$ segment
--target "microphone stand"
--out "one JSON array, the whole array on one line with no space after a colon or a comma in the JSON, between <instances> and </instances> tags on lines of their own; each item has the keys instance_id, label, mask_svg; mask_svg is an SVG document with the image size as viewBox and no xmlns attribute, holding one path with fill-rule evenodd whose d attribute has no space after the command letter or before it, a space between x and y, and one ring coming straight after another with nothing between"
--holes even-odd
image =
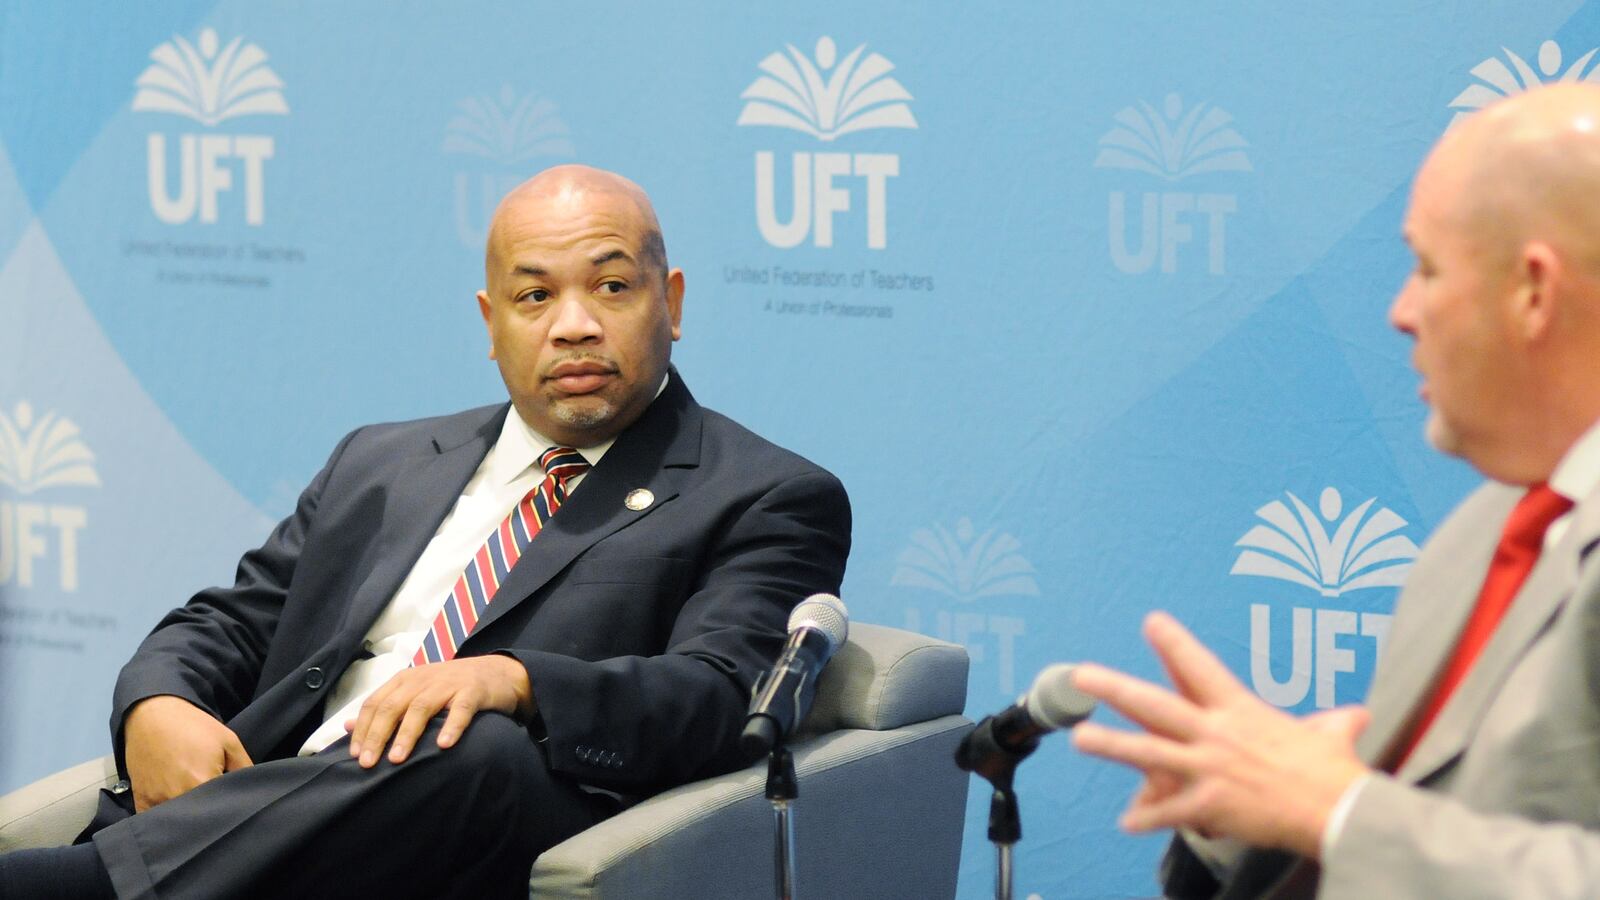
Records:
<instances>
[{"instance_id":1,"label":"microphone stand","mask_svg":"<svg viewBox=\"0 0 1600 900\"><path fill-rule=\"evenodd\" d=\"M775 867L777 900L794 900L794 848L790 805L798 797L798 784L791 753L780 739L774 746L769 756L766 797L773 804L775 828Z\"/></svg>"},{"instance_id":2,"label":"microphone stand","mask_svg":"<svg viewBox=\"0 0 1600 900\"><path fill-rule=\"evenodd\" d=\"M1021 838L1019 806L1012 785L1013 769L1008 768L1001 774L997 773L993 780L994 788L991 799L988 830L988 839L996 845L997 859L995 890L996 900L1013 900L1013 847Z\"/></svg>"},{"instance_id":3,"label":"microphone stand","mask_svg":"<svg viewBox=\"0 0 1600 900\"><path fill-rule=\"evenodd\" d=\"M1022 838L1018 801L1013 786L1014 775L1018 765L1038 747L1040 738L1033 735L1015 747L1005 745L984 729L990 720L986 719L977 726L980 739L975 746L958 749L957 764L982 776L993 785L989 818L988 839L996 845L997 861L995 888L995 900L1012 900L1014 875L1013 858L1014 845ZM972 756L964 758L963 751L971 752Z\"/></svg>"}]
</instances>

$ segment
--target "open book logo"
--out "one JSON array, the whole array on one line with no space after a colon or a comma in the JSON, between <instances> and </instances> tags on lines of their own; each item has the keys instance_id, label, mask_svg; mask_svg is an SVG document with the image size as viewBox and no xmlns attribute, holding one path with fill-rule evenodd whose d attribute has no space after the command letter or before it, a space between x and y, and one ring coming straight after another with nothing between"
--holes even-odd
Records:
<instances>
[{"instance_id":1,"label":"open book logo","mask_svg":"<svg viewBox=\"0 0 1600 900\"><path fill-rule=\"evenodd\" d=\"M859 45L840 61L834 41L825 35L817 42L814 60L792 45L786 45L787 55L774 52L758 63L764 73L748 86L740 97L746 101L736 124L790 128L829 142L846 133L883 128L917 129L918 125L907 102L914 98L899 81L887 74L895 67L876 51L862 58L866 45Z\"/></svg>"},{"instance_id":2,"label":"open book logo","mask_svg":"<svg viewBox=\"0 0 1600 900\"><path fill-rule=\"evenodd\" d=\"M1115 113L1116 126L1099 139L1100 150L1094 162L1094 167L1129 169L1154 174L1168 181L1175 181L1200 173L1222 171L1253 171L1244 149L1249 145L1232 126L1232 116L1222 109L1202 101L1185 110L1180 95L1169 92L1160 111L1142 100Z\"/></svg>"},{"instance_id":3,"label":"open book logo","mask_svg":"<svg viewBox=\"0 0 1600 900\"><path fill-rule=\"evenodd\" d=\"M572 157L576 152L567 126L559 117L554 103L531 94L519 97L509 84L502 86L498 94L469 97L457 103L457 114L447 123L443 152L482 157L502 165L510 166L540 157Z\"/></svg>"},{"instance_id":4,"label":"open book logo","mask_svg":"<svg viewBox=\"0 0 1600 900\"><path fill-rule=\"evenodd\" d=\"M1450 101L1449 107L1458 111L1451 121L1452 126L1462 118L1498 100L1521 93L1546 83L1600 82L1600 66L1590 66L1599 48L1591 49L1563 69L1563 52L1555 41L1547 40L1540 45L1535 59L1538 71L1519 55L1507 48L1501 47L1504 58L1488 57L1469 71L1477 80Z\"/></svg>"},{"instance_id":5,"label":"open book logo","mask_svg":"<svg viewBox=\"0 0 1600 900\"><path fill-rule=\"evenodd\" d=\"M283 82L266 63L267 55L257 44L247 44L238 36L222 47L214 29L203 28L195 45L179 35L155 48L149 56L154 62L137 78L132 110L144 112L166 112L191 118L209 127L231 118L249 115L286 115L290 111L282 92Z\"/></svg>"},{"instance_id":6,"label":"open book logo","mask_svg":"<svg viewBox=\"0 0 1600 900\"><path fill-rule=\"evenodd\" d=\"M969 601L988 596L1039 596L1034 567L1020 553L1021 543L1011 535L992 528L979 534L969 518L961 517L952 530L938 524L913 532L909 546L898 555L890 585L930 589L962 601Z\"/></svg>"},{"instance_id":7,"label":"open book logo","mask_svg":"<svg viewBox=\"0 0 1600 900\"><path fill-rule=\"evenodd\" d=\"M1367 500L1343 516L1343 499L1336 489L1329 487L1323 490L1315 513L1292 492L1286 492L1289 505L1277 499L1255 511L1261 521L1234 544L1242 549L1229 574L1274 578L1299 584L1330 598L1363 588L1401 586L1420 548L1409 538L1397 532L1408 523L1387 507L1373 508L1376 498ZM1333 535L1328 534L1328 525L1334 525Z\"/></svg>"},{"instance_id":8,"label":"open book logo","mask_svg":"<svg viewBox=\"0 0 1600 900\"><path fill-rule=\"evenodd\" d=\"M1480 81L1469 86L1449 102L1449 107L1458 111L1451 121L1452 126L1462 118L1498 100L1521 93L1546 83L1600 82L1600 67L1590 66L1599 48L1591 49L1563 69L1563 52L1554 40L1547 40L1540 45L1536 57L1538 71L1519 55L1507 48L1502 48L1504 59L1495 56L1484 60L1469 71Z\"/></svg>"},{"instance_id":9,"label":"open book logo","mask_svg":"<svg viewBox=\"0 0 1600 900\"><path fill-rule=\"evenodd\" d=\"M53 412L36 419L31 404L19 401L10 416L0 409L0 483L26 495L54 486L100 486L94 466L94 456L80 437L80 429L71 420L59 417Z\"/></svg>"}]
</instances>

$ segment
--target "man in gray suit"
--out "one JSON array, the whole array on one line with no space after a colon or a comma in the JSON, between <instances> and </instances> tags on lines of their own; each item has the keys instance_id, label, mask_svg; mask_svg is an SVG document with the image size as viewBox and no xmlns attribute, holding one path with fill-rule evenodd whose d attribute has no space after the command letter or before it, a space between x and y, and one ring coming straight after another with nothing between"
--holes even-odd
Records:
<instances>
[{"instance_id":1,"label":"man in gray suit","mask_svg":"<svg viewBox=\"0 0 1600 900\"><path fill-rule=\"evenodd\" d=\"M1403 233L1418 262L1389 311L1393 325L1413 338L1430 443L1471 463L1490 480L1440 526L1412 570L1366 705L1296 719L1261 702L1175 620L1156 612L1144 629L1173 683L1173 691L1100 666L1081 666L1076 683L1143 728L1129 733L1085 723L1074 735L1078 749L1140 769L1145 778L1121 821L1128 831L1180 829L1162 869L1167 892L1176 897L1468 898L1600 896L1600 553L1600 351L1600 86L1563 84L1502 101L1463 122L1441 139L1416 178Z\"/></svg>"}]
</instances>

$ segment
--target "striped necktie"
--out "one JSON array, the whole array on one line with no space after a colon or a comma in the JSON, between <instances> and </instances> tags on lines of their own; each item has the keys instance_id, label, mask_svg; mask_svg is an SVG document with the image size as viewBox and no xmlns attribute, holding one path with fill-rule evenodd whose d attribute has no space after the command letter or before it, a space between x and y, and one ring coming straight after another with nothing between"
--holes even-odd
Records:
<instances>
[{"instance_id":1,"label":"striped necktie","mask_svg":"<svg viewBox=\"0 0 1600 900\"><path fill-rule=\"evenodd\" d=\"M547 476L519 502L477 551L455 583L413 659L413 666L450 660L477 624L501 584L543 526L565 501L568 480L587 471L589 463L573 449L559 446L545 451L539 460Z\"/></svg>"}]
</instances>

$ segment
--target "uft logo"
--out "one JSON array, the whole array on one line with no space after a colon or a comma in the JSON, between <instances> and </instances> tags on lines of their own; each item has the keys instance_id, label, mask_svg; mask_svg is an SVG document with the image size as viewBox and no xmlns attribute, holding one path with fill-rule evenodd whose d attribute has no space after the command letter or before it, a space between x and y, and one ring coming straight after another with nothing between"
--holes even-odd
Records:
<instances>
[{"instance_id":1,"label":"uft logo","mask_svg":"<svg viewBox=\"0 0 1600 900\"><path fill-rule=\"evenodd\" d=\"M18 496L13 500L0 500L0 585L14 583L23 589L35 586L38 562L54 552L59 564L58 586L68 593L78 588L78 536L87 523L87 510L79 505L44 503L31 499L40 492L63 487L97 487L101 484L94 468L94 456L80 437L80 430L73 422L50 412L37 419L30 404L18 401L11 416L0 408L0 486Z\"/></svg>"},{"instance_id":2,"label":"uft logo","mask_svg":"<svg viewBox=\"0 0 1600 900\"><path fill-rule=\"evenodd\" d=\"M179 35L151 52L152 63L137 79L132 111L169 114L189 118L210 130L230 119L251 116L289 114L281 80L266 63L267 55L261 48L237 37L222 47L214 30L205 27L194 45ZM153 131L147 138L149 196L153 212L163 223L184 224L197 217L201 223L212 224L219 219L219 195L242 187L244 220L255 227L264 223L265 163L275 155L272 136L209 132L174 135ZM177 177L169 176L169 137L175 137ZM243 183L235 184L236 173Z\"/></svg>"},{"instance_id":3,"label":"uft logo","mask_svg":"<svg viewBox=\"0 0 1600 900\"><path fill-rule=\"evenodd\" d=\"M1232 116L1220 108L1201 101L1186 109L1179 94L1169 93L1159 112L1144 100L1115 114L1115 126L1100 138L1094 167L1126 170L1156 177L1171 187L1194 176L1210 173L1253 171L1244 149L1249 145L1232 126ZM1150 271L1159 262L1161 272L1171 274L1180 270L1180 245L1195 241L1196 218L1203 222L1208 273L1216 275L1226 274L1226 218L1237 211L1237 196L1232 194L1165 189L1141 192L1135 241L1129 238L1128 194L1122 190L1110 192L1108 233L1111 259L1120 271L1134 275Z\"/></svg>"},{"instance_id":4,"label":"uft logo","mask_svg":"<svg viewBox=\"0 0 1600 900\"><path fill-rule=\"evenodd\" d=\"M454 177L454 205L457 236L469 249L482 250L486 236L488 223L500 198L530 173L554 161L574 158L577 154L567 126L559 116L555 103L532 94L520 95L507 83L497 93L464 98L456 104L456 115L447 123L442 152L458 157L461 165Z\"/></svg>"},{"instance_id":5,"label":"uft logo","mask_svg":"<svg viewBox=\"0 0 1600 900\"><path fill-rule=\"evenodd\" d=\"M1259 521L1234 544L1241 549L1229 574L1269 579L1314 593L1319 599L1314 607L1274 603L1251 603L1251 676L1256 692L1280 708L1297 706L1308 696L1315 673L1315 707L1328 708L1337 704L1339 674L1357 671L1357 653L1348 638L1371 638L1370 659L1375 660L1388 633L1391 615L1335 602L1358 590L1400 587L1420 549L1401 531L1408 522L1370 498L1346 513L1341 492L1329 486L1322 491L1315 512L1292 491L1256 510ZM1287 679L1274 675L1274 655L1285 642L1273 640L1274 608L1289 612L1289 655Z\"/></svg>"},{"instance_id":6,"label":"uft logo","mask_svg":"<svg viewBox=\"0 0 1600 900\"><path fill-rule=\"evenodd\" d=\"M889 73L895 67L876 51L863 57L864 43L840 59L833 39L824 35L816 44L814 59L788 44L786 54L773 52L758 64L763 73L745 89L738 125L784 128L801 132L828 144L847 134L876 129L917 129L917 123L908 103L913 96ZM772 150L755 153L756 217L761 236L773 247L795 248L810 235L816 247L832 247L834 240L834 215L851 211L853 187L864 191L867 247L884 250L888 240L888 180L901 174L898 154L825 152L794 152L790 158L791 212L786 221L778 217L776 194L776 158Z\"/></svg>"},{"instance_id":7,"label":"uft logo","mask_svg":"<svg viewBox=\"0 0 1600 900\"><path fill-rule=\"evenodd\" d=\"M951 529L939 524L916 530L898 557L890 585L934 592L965 606L984 599L1012 596L1035 597L1041 595L1032 564L1021 554L1022 544L1011 535L993 527L980 533L969 518L961 517ZM996 654L998 693L1009 696L1016 692L1015 665L1015 641L1025 633L1025 621L1019 617L943 609L936 611L934 631L938 637L965 645L975 666L984 662L991 646ZM923 630L923 610L919 607L906 607L906 626L913 631Z\"/></svg>"},{"instance_id":8,"label":"uft logo","mask_svg":"<svg viewBox=\"0 0 1600 900\"><path fill-rule=\"evenodd\" d=\"M1536 58L1538 72L1515 52L1502 47L1505 59L1491 57L1482 61L1469 72L1479 80L1466 88L1450 102L1449 107L1458 111L1451 121L1452 126L1463 117L1502 98L1518 94L1545 83L1600 82L1600 67L1590 65L1599 48L1591 49L1562 70L1563 56L1560 46L1554 40L1547 40L1539 46Z\"/></svg>"}]
</instances>

